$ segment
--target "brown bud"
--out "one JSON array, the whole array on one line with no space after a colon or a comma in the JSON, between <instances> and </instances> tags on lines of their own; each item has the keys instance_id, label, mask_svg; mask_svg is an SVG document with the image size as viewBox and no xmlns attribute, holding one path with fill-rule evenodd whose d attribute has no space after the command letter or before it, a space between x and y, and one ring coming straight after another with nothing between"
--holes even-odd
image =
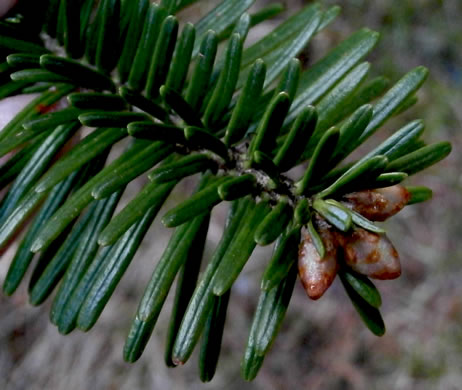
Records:
<instances>
[{"instance_id":1,"label":"brown bud","mask_svg":"<svg viewBox=\"0 0 462 390\"><path fill-rule=\"evenodd\" d=\"M398 254L388 237L367 231L359 228L354 230L353 233L347 235L339 234L339 241L344 251L344 259L347 265L357 272L372 278L384 280L394 279L400 276L401 272L401 267Z\"/></svg>"},{"instance_id":2,"label":"brown bud","mask_svg":"<svg viewBox=\"0 0 462 390\"><path fill-rule=\"evenodd\" d=\"M346 200L345 206L349 207L363 216L372 221L384 221L402 210L409 201L411 196L408 190L400 185L394 185L394 186L378 189L361 191L348 194L344 196Z\"/></svg>"},{"instance_id":3,"label":"brown bud","mask_svg":"<svg viewBox=\"0 0 462 390\"><path fill-rule=\"evenodd\" d=\"M313 243L309 234L304 228L302 232L302 239L299 250L298 263L299 274L301 281L308 296L314 300L319 299L330 286L335 278L339 267L337 259L337 248L338 244L332 231L322 226L318 231L325 247L325 257L321 258Z\"/></svg>"}]
</instances>

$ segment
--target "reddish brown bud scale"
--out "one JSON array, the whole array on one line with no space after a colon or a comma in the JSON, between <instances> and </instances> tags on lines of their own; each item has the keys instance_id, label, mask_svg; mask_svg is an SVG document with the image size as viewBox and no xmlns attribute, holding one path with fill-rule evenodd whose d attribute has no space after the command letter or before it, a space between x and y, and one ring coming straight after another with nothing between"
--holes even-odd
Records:
<instances>
[{"instance_id":1,"label":"reddish brown bud scale","mask_svg":"<svg viewBox=\"0 0 462 390\"><path fill-rule=\"evenodd\" d=\"M49 113L54 111L60 103L59 101L50 105L46 105L41 103L36 106L36 109L38 113L44 114Z\"/></svg>"},{"instance_id":2,"label":"reddish brown bud scale","mask_svg":"<svg viewBox=\"0 0 462 390\"><path fill-rule=\"evenodd\" d=\"M300 279L309 298L316 300L320 298L330 286L335 278L339 267L337 259L337 249L338 245L333 232L329 228L324 228L317 229L325 247L325 257L321 258L313 243L309 234L304 228L302 231L302 239L299 250L298 265Z\"/></svg>"},{"instance_id":3,"label":"reddish brown bud scale","mask_svg":"<svg viewBox=\"0 0 462 390\"><path fill-rule=\"evenodd\" d=\"M401 272L401 267L398 253L387 236L369 232L363 229L355 229L354 232L348 235L342 234L338 234L338 239L340 244L343 248L345 263L355 271L362 274L376 279L387 280L394 279L400 276Z\"/></svg>"},{"instance_id":4,"label":"reddish brown bud scale","mask_svg":"<svg viewBox=\"0 0 462 390\"><path fill-rule=\"evenodd\" d=\"M378 189L355 192L345 195L345 205L352 209L371 221L384 221L402 210L409 201L411 196L410 192L404 187L400 185L396 185L394 186Z\"/></svg>"}]
</instances>

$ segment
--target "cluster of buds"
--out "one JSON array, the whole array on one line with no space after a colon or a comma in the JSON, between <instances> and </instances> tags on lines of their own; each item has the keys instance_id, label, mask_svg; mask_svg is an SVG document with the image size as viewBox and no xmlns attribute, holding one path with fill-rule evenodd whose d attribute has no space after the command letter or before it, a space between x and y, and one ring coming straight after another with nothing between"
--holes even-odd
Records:
<instances>
[{"instance_id":1,"label":"cluster of buds","mask_svg":"<svg viewBox=\"0 0 462 390\"><path fill-rule=\"evenodd\" d=\"M312 230L304 228L302 232L302 238L299 250L298 265L300 278L308 296L315 300L320 298L332 283L341 267L348 267L358 273L375 279L390 280L399 277L401 273L401 267L398 254L391 242L385 234L369 231L361 227L355 226L346 232L340 231L330 224L320 215L316 213L313 217L313 225L323 245L322 254L315 242ZM411 195L407 189L399 185L390 187L356 192L345 195L340 203L347 208L357 213L371 221L383 221L399 212L409 202Z\"/></svg>"}]
</instances>

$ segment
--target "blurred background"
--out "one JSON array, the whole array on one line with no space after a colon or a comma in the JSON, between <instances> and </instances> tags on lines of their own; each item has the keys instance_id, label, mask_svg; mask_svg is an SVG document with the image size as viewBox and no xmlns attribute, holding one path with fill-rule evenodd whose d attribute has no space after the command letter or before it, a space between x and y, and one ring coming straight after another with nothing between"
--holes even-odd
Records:
<instances>
[{"instance_id":1,"label":"blurred background","mask_svg":"<svg viewBox=\"0 0 462 390\"><path fill-rule=\"evenodd\" d=\"M376 282L384 301L382 312L387 326L386 336L376 338L364 327L337 280L320 301L310 302L301 287L297 284L284 324L256 380L248 384L240 378L239 368L258 295L259 281L269 253L259 249L246 267L233 290L217 374L211 384L203 384L198 380L196 356L183 367L174 369L166 368L162 359L172 296L168 301L143 357L135 365L129 365L121 359L124 340L139 299L170 233L157 224L152 228L138 254L97 324L87 336L76 332L64 338L48 320L49 303L38 308L30 307L24 285L11 299L0 293L0 389L9 390L35 389L66 390L95 389L247 389L311 389L397 390L426 389L456 390L462 388L462 234L460 156L462 113L462 2L458 0L328 0L319 2L329 5L339 4L343 10L335 22L306 48L303 57L308 66L355 30L365 26L382 33L381 42L369 58L376 74L385 74L394 82L414 66L424 65L430 69L430 77L420 92L418 104L386 125L378 137L382 138L411 119L422 118L427 122L426 141L449 140L453 143L453 152L446 160L412 179L411 183L432 187L435 198L426 204L409 207L387 223L388 234L400 253L404 273L397 281ZM220 207L214 214L206 250L209 256L220 235L226 208ZM260 27L258 34L262 34L310 1L286 0L287 14ZM201 5L182 15L185 20L196 20L201 9L213 6L218 1L202 1ZM5 259L0 265L0 284L5 276L9 261ZM270 2L257 0L258 7Z\"/></svg>"}]
</instances>

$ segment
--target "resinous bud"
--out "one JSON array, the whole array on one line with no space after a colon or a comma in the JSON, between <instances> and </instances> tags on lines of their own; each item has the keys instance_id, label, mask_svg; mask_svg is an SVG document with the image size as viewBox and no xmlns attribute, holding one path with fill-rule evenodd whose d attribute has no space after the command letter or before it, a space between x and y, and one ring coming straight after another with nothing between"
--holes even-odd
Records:
<instances>
[{"instance_id":1,"label":"resinous bud","mask_svg":"<svg viewBox=\"0 0 462 390\"><path fill-rule=\"evenodd\" d=\"M338 245L334 234L330 229L323 226L317 230L323 242L325 249L325 256L321 258L306 228L302 230L302 238L299 250L298 265L300 279L309 298L316 300L320 298L330 286L335 278L339 267L337 259L337 249Z\"/></svg>"},{"instance_id":2,"label":"resinous bud","mask_svg":"<svg viewBox=\"0 0 462 390\"><path fill-rule=\"evenodd\" d=\"M344 196L346 206L352 209L371 221L384 221L402 210L409 201L411 196L410 192L404 187L399 185L392 186L378 189L355 192L348 194Z\"/></svg>"},{"instance_id":3,"label":"resinous bud","mask_svg":"<svg viewBox=\"0 0 462 390\"><path fill-rule=\"evenodd\" d=\"M400 276L401 272L401 267L398 253L386 235L373 233L360 228L354 230L351 234L338 234L338 243L342 246L345 263L355 271L359 273L376 279L387 280L394 279Z\"/></svg>"}]
</instances>

